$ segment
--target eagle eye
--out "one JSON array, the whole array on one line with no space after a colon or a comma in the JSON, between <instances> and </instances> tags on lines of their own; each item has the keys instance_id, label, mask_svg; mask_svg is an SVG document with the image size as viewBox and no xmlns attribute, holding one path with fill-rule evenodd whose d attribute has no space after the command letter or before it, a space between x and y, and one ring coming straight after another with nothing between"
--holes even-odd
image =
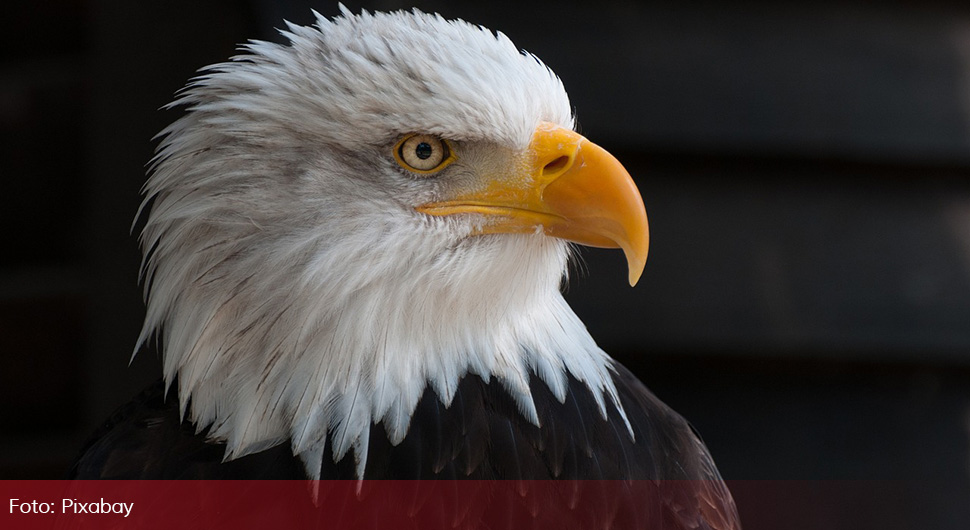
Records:
<instances>
[{"instance_id":1,"label":"eagle eye","mask_svg":"<svg viewBox=\"0 0 970 530\"><path fill-rule=\"evenodd\" d=\"M438 137L427 134L414 134L405 137L395 146L394 155L397 162L406 169L414 173L425 174L437 172L455 160L453 153L448 142Z\"/></svg>"}]
</instances>

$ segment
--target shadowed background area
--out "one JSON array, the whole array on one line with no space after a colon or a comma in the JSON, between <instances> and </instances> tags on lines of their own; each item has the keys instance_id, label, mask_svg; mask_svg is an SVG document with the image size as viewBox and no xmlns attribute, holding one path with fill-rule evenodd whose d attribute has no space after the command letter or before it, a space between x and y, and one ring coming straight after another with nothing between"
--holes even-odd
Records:
<instances>
[{"instance_id":1,"label":"shadowed background area","mask_svg":"<svg viewBox=\"0 0 970 530\"><path fill-rule=\"evenodd\" d=\"M412 4L502 31L558 72L577 110L581 132L622 160L640 186L651 222L651 254L639 286L629 289L622 252L586 249L572 271L567 296L598 342L699 429L734 490L746 529L970 529L970 6L962 2L718 2L680 3L499 1L470 3L431 1ZM283 19L312 23L311 8L334 16L337 3L240 0L150 3L103 0L18 1L4 10L9 29L0 36L0 170L6 192L0 223L0 478L58 478L95 425L161 373L155 352L144 352L127 365L143 317L137 240L129 232L155 135L181 111L159 111L200 67L227 59L248 37L275 40ZM413 5L378 0L362 7L385 10Z\"/></svg>"}]
</instances>

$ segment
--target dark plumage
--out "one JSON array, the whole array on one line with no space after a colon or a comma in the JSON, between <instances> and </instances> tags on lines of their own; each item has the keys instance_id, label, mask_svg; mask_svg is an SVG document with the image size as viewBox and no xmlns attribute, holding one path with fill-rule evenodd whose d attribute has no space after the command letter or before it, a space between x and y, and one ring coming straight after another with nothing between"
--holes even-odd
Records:
<instances>
[{"instance_id":1,"label":"dark plumage","mask_svg":"<svg viewBox=\"0 0 970 530\"><path fill-rule=\"evenodd\" d=\"M739 528L732 515L734 508L713 463L692 427L651 393L624 367L615 365L617 388L637 440L630 439L614 409L606 420L600 416L584 384L570 377L566 403L560 403L538 379L531 385L542 427L524 421L509 393L495 380L487 383L475 375L462 379L451 406L445 407L431 389L426 390L415 411L408 434L399 445L390 445L383 425L373 425L365 480L441 479L446 480L639 480L655 485L625 489L606 486L601 493L591 482L580 495L604 494L602 514L585 514L590 518L560 522L568 528L586 528L585 524L608 516L620 521L639 521L637 528L658 529L700 528L725 529ZM285 444L224 463L225 445L208 440L205 431L196 433L192 424L180 421L177 399L165 399L163 384L161 380L118 411L91 439L69 473L70 479L241 479L290 480L307 478L300 461ZM320 475L323 480L354 480L356 467L350 454L335 462L328 450ZM639 498L616 497L619 490ZM460 503L448 507L460 512Z\"/></svg>"},{"instance_id":2,"label":"dark plumage","mask_svg":"<svg viewBox=\"0 0 970 530\"><path fill-rule=\"evenodd\" d=\"M568 479L717 480L717 473L689 424L659 400L622 366L617 365L617 386L637 441L632 440L613 408L607 420L601 417L583 384L571 377L566 402L561 404L539 380L533 378L532 393L539 414L541 428L523 419L509 393L495 379L487 383L477 376L467 376L461 382L450 407L445 407L433 390L427 389L417 405L406 438L395 446L389 442L383 424L373 425L365 479ZM304 479L307 475L286 444L223 463L225 445L207 440L206 431L196 433L193 424L180 421L178 399L165 399L163 382L159 381L118 411L91 438L68 476L74 479ZM336 463L328 450L320 476L324 479L356 479L352 455L346 455Z\"/></svg>"}]
</instances>

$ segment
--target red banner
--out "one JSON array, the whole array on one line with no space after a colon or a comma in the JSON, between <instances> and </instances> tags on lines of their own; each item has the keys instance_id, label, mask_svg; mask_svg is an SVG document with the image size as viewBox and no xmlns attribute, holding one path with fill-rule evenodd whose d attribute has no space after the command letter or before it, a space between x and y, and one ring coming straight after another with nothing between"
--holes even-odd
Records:
<instances>
[{"instance_id":1,"label":"red banner","mask_svg":"<svg viewBox=\"0 0 970 530\"><path fill-rule=\"evenodd\" d=\"M212 530L285 529L523 529L564 530L613 529L666 530L692 528L730 528L730 523L718 519L719 509L709 495L719 490L719 484L683 481L281 481L0 481L0 530L69 529L199 529ZM791 480L729 481L745 530L897 530L970 528L970 486L964 481Z\"/></svg>"}]
</instances>

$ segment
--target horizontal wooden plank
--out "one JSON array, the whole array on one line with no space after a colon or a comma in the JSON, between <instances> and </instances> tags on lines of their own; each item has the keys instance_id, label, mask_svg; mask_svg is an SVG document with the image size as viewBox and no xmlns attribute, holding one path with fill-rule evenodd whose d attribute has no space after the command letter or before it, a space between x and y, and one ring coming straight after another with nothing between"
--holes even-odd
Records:
<instances>
[{"instance_id":1,"label":"horizontal wooden plank","mask_svg":"<svg viewBox=\"0 0 970 530\"><path fill-rule=\"evenodd\" d=\"M611 0L565 7L552 1L454 3L440 0L421 2L420 8L466 19L508 34L516 44L537 55L561 76L577 110L582 129L605 142L655 150L780 153L886 159L970 161L970 4L954 2L895 3L888 5L859 2L726 2L654 3ZM305 1L257 1L265 38L277 38L273 29L281 18L307 23L312 21ZM381 9L410 8L411 2L381 2ZM324 14L337 14L336 5L318 7ZM361 2L345 2L352 10L359 11Z\"/></svg>"},{"instance_id":2,"label":"horizontal wooden plank","mask_svg":"<svg viewBox=\"0 0 970 530\"><path fill-rule=\"evenodd\" d=\"M904 168L845 163L750 159L627 159L630 172L637 175L651 225L651 250L642 279L634 290L625 285L625 263L619 251L583 250L586 274L575 274L567 295L592 332L605 346L628 349L701 349L708 352L857 357L886 361L894 358L970 364L970 269L970 173L950 168ZM611 311L601 310L606 299Z\"/></svg>"}]
</instances>

